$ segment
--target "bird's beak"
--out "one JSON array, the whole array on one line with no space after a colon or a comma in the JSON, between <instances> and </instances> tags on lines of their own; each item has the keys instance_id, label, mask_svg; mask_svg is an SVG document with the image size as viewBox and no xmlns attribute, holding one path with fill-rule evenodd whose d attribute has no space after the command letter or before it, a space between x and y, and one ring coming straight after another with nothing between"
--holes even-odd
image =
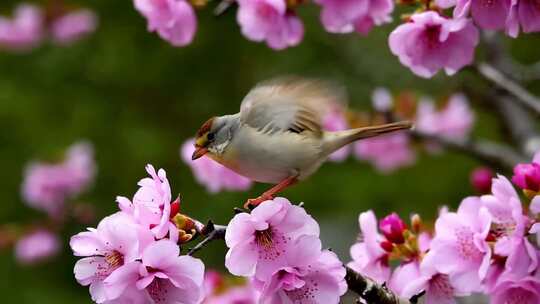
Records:
<instances>
[{"instance_id":1,"label":"bird's beak","mask_svg":"<svg viewBox=\"0 0 540 304\"><path fill-rule=\"evenodd\" d=\"M204 147L197 147L199 146L195 147L195 150L192 155L192 160L195 160L203 156L204 155L208 152L208 148Z\"/></svg>"}]
</instances>

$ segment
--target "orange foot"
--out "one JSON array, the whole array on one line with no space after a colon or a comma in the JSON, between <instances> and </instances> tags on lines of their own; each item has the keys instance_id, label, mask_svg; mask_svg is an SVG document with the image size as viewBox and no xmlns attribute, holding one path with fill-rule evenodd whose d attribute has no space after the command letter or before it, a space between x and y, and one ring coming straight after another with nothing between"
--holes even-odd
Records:
<instances>
[{"instance_id":1,"label":"orange foot","mask_svg":"<svg viewBox=\"0 0 540 304\"><path fill-rule=\"evenodd\" d=\"M272 200L273 198L273 196L263 194L263 195L253 199L249 199L245 202L244 207L246 209L251 209L257 206L261 203L268 200Z\"/></svg>"}]
</instances>

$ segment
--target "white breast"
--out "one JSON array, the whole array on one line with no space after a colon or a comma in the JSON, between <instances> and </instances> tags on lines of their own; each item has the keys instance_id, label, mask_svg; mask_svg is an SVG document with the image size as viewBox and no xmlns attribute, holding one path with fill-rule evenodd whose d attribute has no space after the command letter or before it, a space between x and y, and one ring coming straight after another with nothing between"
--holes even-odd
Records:
<instances>
[{"instance_id":1,"label":"white breast","mask_svg":"<svg viewBox=\"0 0 540 304\"><path fill-rule=\"evenodd\" d=\"M299 179L303 179L307 177L317 170L324 160L321 156L321 141L318 137L290 132L279 132L272 134L262 133L251 127L245 125L238 129L238 130L225 150L222 156L221 162L225 165L238 173L258 182L269 183L277 183L292 175L299 174Z\"/></svg>"}]
</instances>

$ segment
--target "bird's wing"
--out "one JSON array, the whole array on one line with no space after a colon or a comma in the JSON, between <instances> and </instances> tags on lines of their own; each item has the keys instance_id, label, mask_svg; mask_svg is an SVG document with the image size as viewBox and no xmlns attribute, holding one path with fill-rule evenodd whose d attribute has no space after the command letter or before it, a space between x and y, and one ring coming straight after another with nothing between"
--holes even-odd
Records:
<instances>
[{"instance_id":1,"label":"bird's wing","mask_svg":"<svg viewBox=\"0 0 540 304\"><path fill-rule=\"evenodd\" d=\"M287 131L299 133L306 131L321 134L323 116L334 104L344 108L346 101L345 93L343 89L326 81L293 77L284 77L263 82L259 84L249 92L242 102L240 112L241 122L262 131L271 133L279 131Z\"/></svg>"}]
</instances>

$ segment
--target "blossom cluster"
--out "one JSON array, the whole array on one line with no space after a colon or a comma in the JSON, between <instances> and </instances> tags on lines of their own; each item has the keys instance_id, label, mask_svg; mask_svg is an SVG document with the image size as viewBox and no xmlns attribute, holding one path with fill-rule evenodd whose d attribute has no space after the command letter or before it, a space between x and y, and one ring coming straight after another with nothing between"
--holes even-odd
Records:
<instances>
[{"instance_id":1,"label":"blossom cluster","mask_svg":"<svg viewBox=\"0 0 540 304\"><path fill-rule=\"evenodd\" d=\"M30 162L25 171L22 187L22 195L24 200L30 207L44 211L53 217L61 216L64 211L66 201L78 195L88 188L94 179L96 168L93 157L93 148L88 142L81 142L71 146L66 152L65 159L59 163Z\"/></svg>"},{"instance_id":2,"label":"blossom cluster","mask_svg":"<svg viewBox=\"0 0 540 304\"><path fill-rule=\"evenodd\" d=\"M203 280L204 276L204 265L199 259L186 255L181 255L180 243L189 240L193 229L189 220L180 213L180 199L172 201L171 190L165 171L161 169L156 172L153 166L149 165L145 168L150 176L139 181L139 188L131 200L125 197L116 197L120 211L101 220L96 228L91 228L72 237L70 241L70 245L75 255L81 257L74 266L75 277L80 284L88 286L93 300L98 303L200 303L204 296Z\"/></svg>"},{"instance_id":3,"label":"blossom cluster","mask_svg":"<svg viewBox=\"0 0 540 304\"><path fill-rule=\"evenodd\" d=\"M427 135L432 135L455 140L464 140L468 138L475 120L474 114L465 95L461 93L456 93L448 97L442 108L436 108L436 104L431 98L423 97L417 103L416 110L411 113L404 113L411 111L399 108L415 107L408 104L412 96L396 97L394 103L391 94L383 89L377 89L373 95L372 102L375 109L384 117L403 117L414 121L416 130ZM354 152L358 159L370 162L381 172L386 173L411 165L416 161L416 155L410 134L406 132L396 132L390 134L363 140L354 144ZM424 146L427 152L434 153L441 151L441 147L434 143L426 142Z\"/></svg>"},{"instance_id":4,"label":"blossom cluster","mask_svg":"<svg viewBox=\"0 0 540 304\"><path fill-rule=\"evenodd\" d=\"M412 72L419 76L428 78L443 70L450 76L473 62L476 48L479 43L479 28L489 30L504 30L510 37L517 37L521 30L526 33L540 32L540 8L535 0L495 0L487 2L480 0L414 0L398 2L400 4L417 6L417 10L403 18L405 22L394 29L389 37L389 47L393 54L397 56L402 64L410 68ZM258 42L265 42L270 48L279 50L298 45L304 37L304 24L296 12L305 1L269 0L238 0L237 21L243 34L247 39ZM394 2L390 0L317 0L313 2L321 7L320 19L323 26L328 32L341 34L355 32L366 35L376 26L391 22L394 9ZM175 46L186 46L194 40L197 25L196 15L194 5L203 6L207 5L207 1L167 0L134 0L135 7L148 21L148 30L157 32L161 38L168 41ZM445 14L445 9L453 8L453 13L450 17Z\"/></svg>"},{"instance_id":5,"label":"blossom cluster","mask_svg":"<svg viewBox=\"0 0 540 304\"><path fill-rule=\"evenodd\" d=\"M45 39L49 38L54 44L61 45L68 45L78 40L95 31L97 27L98 21L97 17L94 12L88 9L79 9L71 11L60 10L56 7L46 8L42 8L36 5L26 3L22 3L15 7L12 18L0 16L0 49L8 50L18 52L28 51L37 47L42 44Z\"/></svg>"},{"instance_id":6,"label":"blossom cluster","mask_svg":"<svg viewBox=\"0 0 540 304\"><path fill-rule=\"evenodd\" d=\"M96 166L94 161L92 145L86 142L80 142L71 146L67 151L63 160L58 163L47 163L40 161L31 162L25 169L21 192L24 202L30 207L45 212L48 219L37 224L24 225L12 224L0 228L0 248L14 244L15 257L20 264L34 264L48 259L58 254L61 248L61 242L57 234L69 212L74 218L79 219L87 218L93 214L91 208L83 203L73 204L68 207L67 202L76 198L92 184L95 176Z\"/></svg>"},{"instance_id":7,"label":"blossom cluster","mask_svg":"<svg viewBox=\"0 0 540 304\"><path fill-rule=\"evenodd\" d=\"M361 240L351 248L352 261L349 266L359 272L372 277L379 282L387 282L390 289L401 297L409 298L425 290L425 303L455 303L455 297L466 296L472 293L483 293L491 297L491 303L538 303L540 299L540 268L538 262L540 255L540 196L538 192L540 188L540 152L531 163L516 165L512 180L525 194L523 200L509 180L501 174L493 179L491 193L485 195L468 197L463 200L455 213L442 209L435 223L435 230L432 234L424 228L418 215L413 216L410 228L394 213L379 221L380 234L377 228L377 221L372 211L365 212L360 215ZM390 267L391 261L399 261L399 266L392 271Z\"/></svg>"},{"instance_id":8,"label":"blossom cluster","mask_svg":"<svg viewBox=\"0 0 540 304\"><path fill-rule=\"evenodd\" d=\"M346 292L345 269L336 255L328 250L323 250L319 236L319 227L317 223L302 207L294 205L284 198L276 198L262 203L249 213L239 213L229 223L225 237L226 244L229 249L225 258L225 265L231 274L249 278L255 289L260 295L258 303L339 303L340 296Z\"/></svg>"}]
</instances>

